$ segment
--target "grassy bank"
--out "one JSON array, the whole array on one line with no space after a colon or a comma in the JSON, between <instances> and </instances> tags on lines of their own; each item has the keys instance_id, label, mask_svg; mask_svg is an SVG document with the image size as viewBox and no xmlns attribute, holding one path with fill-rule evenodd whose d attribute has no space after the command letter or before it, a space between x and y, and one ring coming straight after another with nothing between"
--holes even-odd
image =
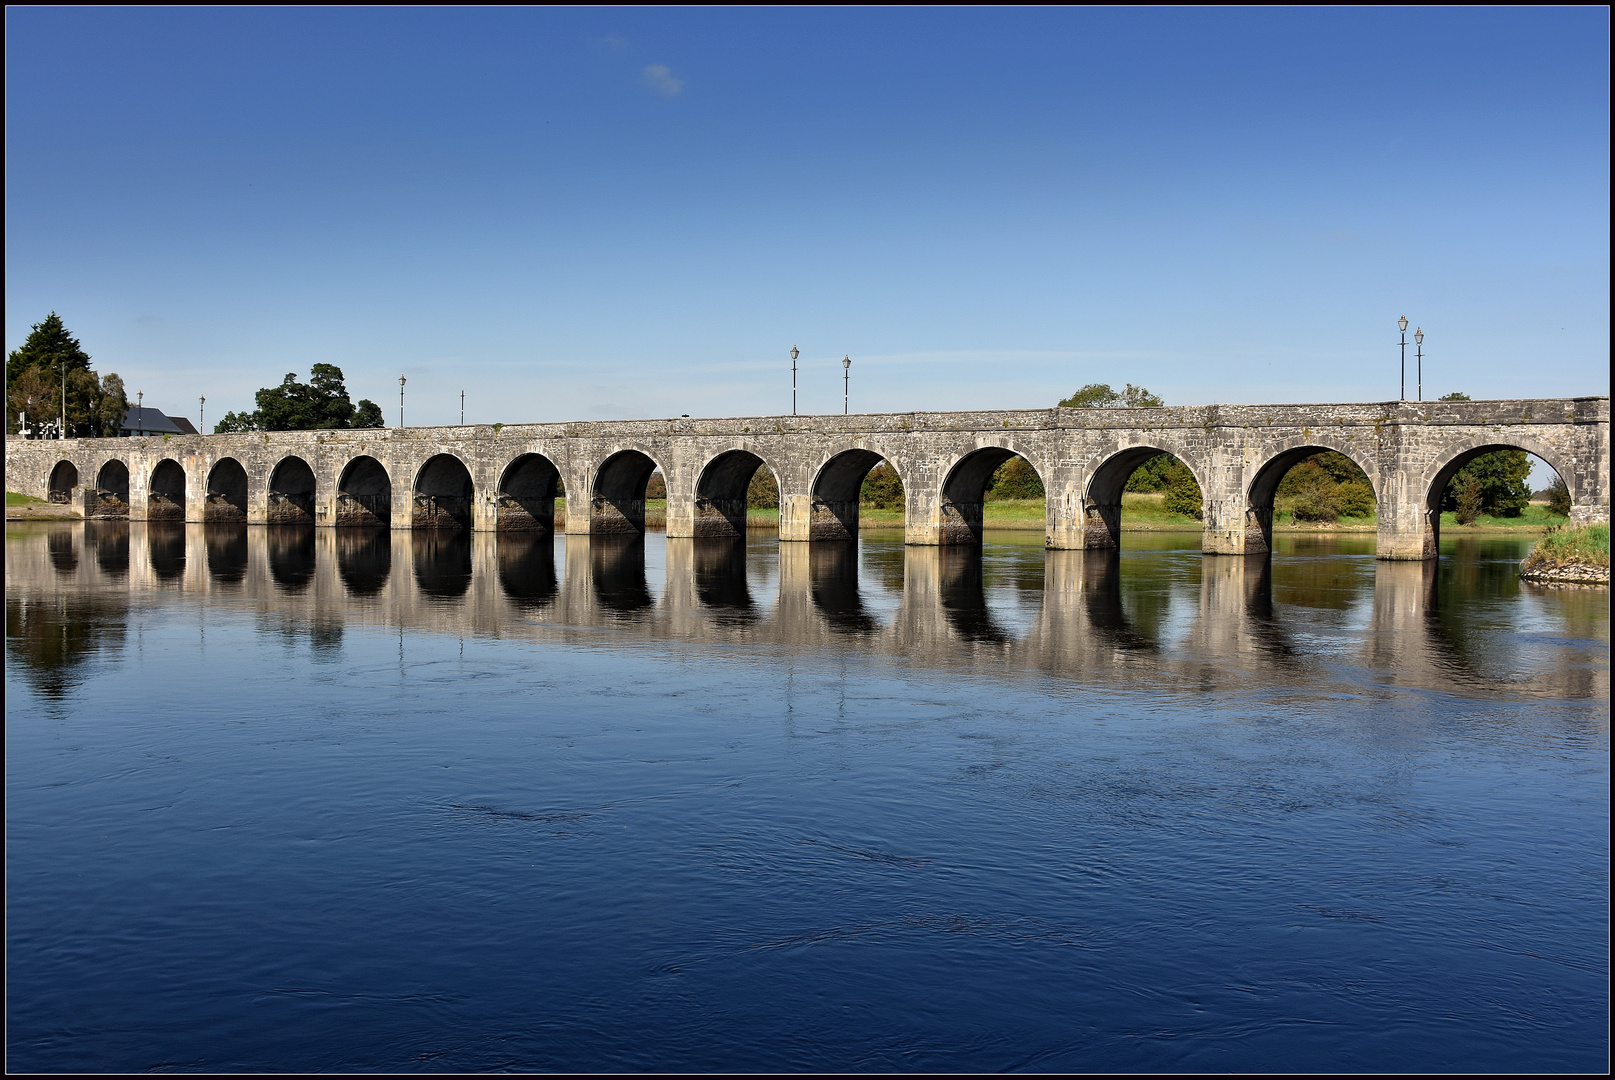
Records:
<instances>
[{"instance_id":1,"label":"grassy bank","mask_svg":"<svg viewBox=\"0 0 1615 1080\"><path fill-rule=\"evenodd\" d=\"M53 503L20 493L7 490L6 495L6 517L10 520L79 520L79 515L67 506Z\"/></svg>"}]
</instances>

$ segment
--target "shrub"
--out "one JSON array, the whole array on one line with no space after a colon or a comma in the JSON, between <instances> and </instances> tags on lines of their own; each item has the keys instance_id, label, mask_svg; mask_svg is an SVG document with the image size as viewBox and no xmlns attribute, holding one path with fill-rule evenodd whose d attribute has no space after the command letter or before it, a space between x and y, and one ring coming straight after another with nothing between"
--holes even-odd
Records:
<instances>
[{"instance_id":1,"label":"shrub","mask_svg":"<svg viewBox=\"0 0 1615 1080\"><path fill-rule=\"evenodd\" d=\"M747 489L746 500L748 509L777 509L779 505L779 492L777 482L771 470L766 466L760 466L753 475Z\"/></svg>"},{"instance_id":2,"label":"shrub","mask_svg":"<svg viewBox=\"0 0 1615 1080\"><path fill-rule=\"evenodd\" d=\"M1571 501L1566 482L1560 477L1556 475L1548 490L1548 509L1550 513L1560 516L1568 516L1571 508Z\"/></svg>"},{"instance_id":3,"label":"shrub","mask_svg":"<svg viewBox=\"0 0 1615 1080\"><path fill-rule=\"evenodd\" d=\"M860 491L860 501L881 510L889 506L902 507L905 495L901 479L893 468L885 462L881 462L867 474Z\"/></svg>"},{"instance_id":4,"label":"shrub","mask_svg":"<svg viewBox=\"0 0 1615 1080\"><path fill-rule=\"evenodd\" d=\"M661 500L667 497L665 478L659 470L652 473L647 484L645 495L645 500Z\"/></svg>"},{"instance_id":5,"label":"shrub","mask_svg":"<svg viewBox=\"0 0 1615 1080\"><path fill-rule=\"evenodd\" d=\"M1203 520L1203 496L1201 490L1191 475L1185 480L1180 480L1167 490L1163 503L1164 508L1169 512L1192 517L1197 520Z\"/></svg>"},{"instance_id":6,"label":"shrub","mask_svg":"<svg viewBox=\"0 0 1615 1080\"><path fill-rule=\"evenodd\" d=\"M1364 518L1375 516L1377 509L1377 504L1372 489L1366 481L1350 481L1340 485L1337 491L1341 516Z\"/></svg>"},{"instance_id":7,"label":"shrub","mask_svg":"<svg viewBox=\"0 0 1615 1080\"><path fill-rule=\"evenodd\" d=\"M1576 564L1609 567L1609 525L1604 523L1579 527L1555 527L1548 530L1524 562L1523 569L1534 569Z\"/></svg>"},{"instance_id":8,"label":"shrub","mask_svg":"<svg viewBox=\"0 0 1615 1080\"><path fill-rule=\"evenodd\" d=\"M1482 487L1478 479L1471 477L1457 491L1454 499L1456 522L1462 526L1474 523L1485 509Z\"/></svg>"},{"instance_id":9,"label":"shrub","mask_svg":"<svg viewBox=\"0 0 1615 1080\"><path fill-rule=\"evenodd\" d=\"M1023 458L1016 456L1006 461L998 468L990 479L985 492L985 498L990 501L1043 498L1045 494L1044 486L1035 469Z\"/></svg>"}]
</instances>

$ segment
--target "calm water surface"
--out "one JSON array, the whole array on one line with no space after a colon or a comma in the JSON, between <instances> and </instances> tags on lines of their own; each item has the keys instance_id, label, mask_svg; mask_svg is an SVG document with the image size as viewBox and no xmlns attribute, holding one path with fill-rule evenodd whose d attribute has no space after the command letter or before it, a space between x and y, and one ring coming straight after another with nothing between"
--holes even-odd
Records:
<instances>
[{"instance_id":1,"label":"calm water surface","mask_svg":"<svg viewBox=\"0 0 1615 1080\"><path fill-rule=\"evenodd\" d=\"M1371 539L1286 540L1271 559L1201 557L1196 536L1128 535L1121 555L1043 552L1038 534L990 536L983 552L910 548L878 532L853 545L580 540L96 524L8 527L6 540L7 1054L13 1070L792 1070L1603 1070L1608 1054L1609 592L1534 588L1515 576L1528 540L1446 540L1439 566L1376 563Z\"/></svg>"}]
</instances>

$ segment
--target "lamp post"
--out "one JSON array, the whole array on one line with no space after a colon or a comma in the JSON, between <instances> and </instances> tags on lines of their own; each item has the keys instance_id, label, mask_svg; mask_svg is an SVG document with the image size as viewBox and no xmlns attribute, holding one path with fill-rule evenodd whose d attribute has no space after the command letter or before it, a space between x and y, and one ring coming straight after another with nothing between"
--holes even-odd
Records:
<instances>
[{"instance_id":1,"label":"lamp post","mask_svg":"<svg viewBox=\"0 0 1615 1080\"><path fill-rule=\"evenodd\" d=\"M464 417L465 393L462 389L460 393L460 425L464 427Z\"/></svg>"},{"instance_id":2,"label":"lamp post","mask_svg":"<svg viewBox=\"0 0 1615 1080\"><path fill-rule=\"evenodd\" d=\"M199 421L198 425L199 433L205 434L205 396L199 396Z\"/></svg>"},{"instance_id":3,"label":"lamp post","mask_svg":"<svg viewBox=\"0 0 1615 1080\"><path fill-rule=\"evenodd\" d=\"M849 391L850 369L850 354L845 356L843 361L844 373L844 415L848 415L850 398Z\"/></svg>"},{"instance_id":4,"label":"lamp post","mask_svg":"<svg viewBox=\"0 0 1615 1080\"><path fill-rule=\"evenodd\" d=\"M792 361L792 410L793 416L797 415L797 359L800 353L794 345L790 353Z\"/></svg>"},{"instance_id":5,"label":"lamp post","mask_svg":"<svg viewBox=\"0 0 1615 1080\"><path fill-rule=\"evenodd\" d=\"M406 379L402 374L398 379L400 390L400 417L399 426L401 429L404 425L404 391Z\"/></svg>"},{"instance_id":6,"label":"lamp post","mask_svg":"<svg viewBox=\"0 0 1615 1080\"><path fill-rule=\"evenodd\" d=\"M66 360L64 356L62 367L62 388L61 411L61 425L58 437L65 440L67 427L66 422Z\"/></svg>"},{"instance_id":7,"label":"lamp post","mask_svg":"<svg viewBox=\"0 0 1615 1080\"><path fill-rule=\"evenodd\" d=\"M1398 319L1398 324L1401 335L1401 372L1400 399L1405 401L1405 360L1406 328L1408 321L1404 315Z\"/></svg>"},{"instance_id":8,"label":"lamp post","mask_svg":"<svg viewBox=\"0 0 1615 1080\"><path fill-rule=\"evenodd\" d=\"M144 423L143 414L143 391L137 389L137 423L143 428ZM144 432L138 432L143 434Z\"/></svg>"},{"instance_id":9,"label":"lamp post","mask_svg":"<svg viewBox=\"0 0 1615 1080\"><path fill-rule=\"evenodd\" d=\"M1424 336L1421 328L1416 328L1415 336L1416 346L1417 376L1417 400L1422 401L1422 343Z\"/></svg>"}]
</instances>

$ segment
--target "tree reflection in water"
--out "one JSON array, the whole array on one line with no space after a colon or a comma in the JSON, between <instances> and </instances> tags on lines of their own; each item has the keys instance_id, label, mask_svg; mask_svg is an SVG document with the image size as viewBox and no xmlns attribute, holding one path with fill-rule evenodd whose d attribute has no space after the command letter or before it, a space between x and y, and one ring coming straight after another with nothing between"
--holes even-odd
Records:
<instances>
[{"instance_id":1,"label":"tree reflection in water","mask_svg":"<svg viewBox=\"0 0 1615 1080\"><path fill-rule=\"evenodd\" d=\"M373 527L343 527L334 531L338 575L349 595L358 598L375 596L384 588L390 575L392 548L391 530Z\"/></svg>"},{"instance_id":2,"label":"tree reflection in water","mask_svg":"<svg viewBox=\"0 0 1615 1080\"><path fill-rule=\"evenodd\" d=\"M104 652L120 650L124 641L128 594L91 594L86 596L35 598L8 595L6 603L6 656L15 670L23 673L36 693L53 700L61 699L82 680L88 662Z\"/></svg>"},{"instance_id":3,"label":"tree reflection in water","mask_svg":"<svg viewBox=\"0 0 1615 1080\"><path fill-rule=\"evenodd\" d=\"M540 531L505 531L496 535L498 575L504 594L518 606L531 610L546 608L554 602L558 594L553 535Z\"/></svg>"}]
</instances>

